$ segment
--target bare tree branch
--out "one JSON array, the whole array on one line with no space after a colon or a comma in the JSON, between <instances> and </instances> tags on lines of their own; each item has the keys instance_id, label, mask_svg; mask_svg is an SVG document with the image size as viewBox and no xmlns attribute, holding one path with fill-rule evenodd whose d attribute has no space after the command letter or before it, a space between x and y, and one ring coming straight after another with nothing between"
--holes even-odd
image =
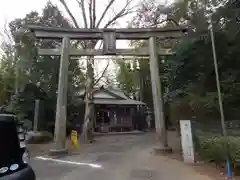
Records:
<instances>
[{"instance_id":1,"label":"bare tree branch","mask_svg":"<svg viewBox=\"0 0 240 180\"><path fill-rule=\"evenodd\" d=\"M93 23L92 10L92 0L90 0L89 5L89 16L90 24L90 28L93 28Z\"/></svg>"},{"instance_id":2,"label":"bare tree branch","mask_svg":"<svg viewBox=\"0 0 240 180\"><path fill-rule=\"evenodd\" d=\"M73 22L76 28L79 28L79 26L75 18L68 7L65 1L66 0L59 0L63 5L68 14L71 18L71 19Z\"/></svg>"},{"instance_id":3,"label":"bare tree branch","mask_svg":"<svg viewBox=\"0 0 240 180\"><path fill-rule=\"evenodd\" d=\"M11 34L9 30L8 32L8 27L7 29L8 25L7 21L5 21L4 26L4 32L7 37L10 44L14 44L14 42Z\"/></svg>"},{"instance_id":4,"label":"bare tree branch","mask_svg":"<svg viewBox=\"0 0 240 180\"><path fill-rule=\"evenodd\" d=\"M93 26L95 29L96 23L96 0L93 0Z\"/></svg>"},{"instance_id":5,"label":"bare tree branch","mask_svg":"<svg viewBox=\"0 0 240 180\"><path fill-rule=\"evenodd\" d=\"M5 19L4 25L4 29L1 31L0 32L0 38L1 36L0 41L0 43L3 43L4 42L11 45L14 45L14 41L10 31L9 32L7 25L8 27L8 23Z\"/></svg>"},{"instance_id":6,"label":"bare tree branch","mask_svg":"<svg viewBox=\"0 0 240 180\"><path fill-rule=\"evenodd\" d=\"M111 85L111 84L108 79L106 80L100 79L99 83L100 82L101 82L105 84L107 86ZM94 85L97 86L98 86L98 84Z\"/></svg>"},{"instance_id":7,"label":"bare tree branch","mask_svg":"<svg viewBox=\"0 0 240 180\"><path fill-rule=\"evenodd\" d=\"M102 49L101 48L103 44L103 40L102 39L98 49Z\"/></svg>"},{"instance_id":8,"label":"bare tree branch","mask_svg":"<svg viewBox=\"0 0 240 180\"><path fill-rule=\"evenodd\" d=\"M84 2L84 0L81 0L81 2L78 0L76 0L79 5L80 9L81 9L84 23L84 27L87 28L88 26L86 15L85 7Z\"/></svg>"},{"instance_id":9,"label":"bare tree branch","mask_svg":"<svg viewBox=\"0 0 240 180\"><path fill-rule=\"evenodd\" d=\"M122 17L127 15L128 14L133 13L132 9L134 8L127 9L129 8L126 8L130 5L133 0L126 0L126 4L125 5L113 18L108 21L104 27L105 28L106 28L116 21L118 19Z\"/></svg>"},{"instance_id":10,"label":"bare tree branch","mask_svg":"<svg viewBox=\"0 0 240 180\"><path fill-rule=\"evenodd\" d=\"M110 60L108 60L108 63L104 69L100 77L95 81L94 85L98 84L99 82L106 72L109 66L110 62Z\"/></svg>"},{"instance_id":11,"label":"bare tree branch","mask_svg":"<svg viewBox=\"0 0 240 180\"><path fill-rule=\"evenodd\" d=\"M99 27L107 12L112 5L115 1L116 0L111 0L108 4L104 11L103 12L103 13L100 18L96 26L97 29Z\"/></svg>"},{"instance_id":12,"label":"bare tree branch","mask_svg":"<svg viewBox=\"0 0 240 180\"><path fill-rule=\"evenodd\" d=\"M165 22L171 22L176 26L180 26L178 22L172 18L169 18L165 19L159 22L153 22L152 26L155 27L157 25L161 24Z\"/></svg>"},{"instance_id":13,"label":"bare tree branch","mask_svg":"<svg viewBox=\"0 0 240 180\"><path fill-rule=\"evenodd\" d=\"M135 11L129 11L125 12L124 13L122 12L117 13L117 15L112 18L112 19L108 21L104 27L105 28L106 28L111 25L118 19L125 16L134 12Z\"/></svg>"}]
</instances>

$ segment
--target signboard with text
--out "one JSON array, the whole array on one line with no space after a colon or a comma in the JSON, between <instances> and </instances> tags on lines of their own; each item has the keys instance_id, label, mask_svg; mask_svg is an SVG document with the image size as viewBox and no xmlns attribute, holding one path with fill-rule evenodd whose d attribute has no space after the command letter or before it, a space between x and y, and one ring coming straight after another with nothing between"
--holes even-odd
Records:
<instances>
[{"instance_id":1,"label":"signboard with text","mask_svg":"<svg viewBox=\"0 0 240 180\"><path fill-rule=\"evenodd\" d=\"M73 130L72 129L71 136L72 146L75 148L79 147L78 139L78 135L77 131Z\"/></svg>"},{"instance_id":2,"label":"signboard with text","mask_svg":"<svg viewBox=\"0 0 240 180\"><path fill-rule=\"evenodd\" d=\"M181 143L182 147L183 155L184 162L189 163L194 163L194 151L192 135L191 121L189 120L180 120L181 137Z\"/></svg>"}]
</instances>

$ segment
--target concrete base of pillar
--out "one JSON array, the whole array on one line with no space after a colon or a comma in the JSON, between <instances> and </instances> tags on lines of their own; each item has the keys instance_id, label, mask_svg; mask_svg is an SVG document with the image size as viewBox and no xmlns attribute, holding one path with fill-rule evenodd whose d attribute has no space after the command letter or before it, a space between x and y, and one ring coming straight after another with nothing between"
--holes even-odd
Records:
<instances>
[{"instance_id":1,"label":"concrete base of pillar","mask_svg":"<svg viewBox=\"0 0 240 180\"><path fill-rule=\"evenodd\" d=\"M155 155L168 154L172 153L172 148L168 146L167 147L165 146L157 146L159 147L154 147L153 152Z\"/></svg>"},{"instance_id":2,"label":"concrete base of pillar","mask_svg":"<svg viewBox=\"0 0 240 180\"><path fill-rule=\"evenodd\" d=\"M68 154L68 151L65 147L64 149L50 149L49 155L52 156L57 156L64 155Z\"/></svg>"}]
</instances>

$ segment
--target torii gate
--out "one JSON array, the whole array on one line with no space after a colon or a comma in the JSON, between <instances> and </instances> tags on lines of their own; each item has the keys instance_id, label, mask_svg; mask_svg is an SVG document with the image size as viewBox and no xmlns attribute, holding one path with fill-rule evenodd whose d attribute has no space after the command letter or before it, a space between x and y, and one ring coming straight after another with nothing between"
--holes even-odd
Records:
<instances>
[{"instance_id":1,"label":"torii gate","mask_svg":"<svg viewBox=\"0 0 240 180\"><path fill-rule=\"evenodd\" d=\"M156 133L157 139L162 141L165 148L167 145L167 141L163 108L163 104L158 63L158 55L170 55L174 53L168 50L158 50L156 46L156 36L160 39L179 38L183 37L187 30L187 28L180 27L168 29L154 28L149 28L109 29L74 29L56 28L33 26L29 26L30 30L35 33L36 38L41 39L62 39L62 49L39 49L39 55L61 56L59 78L56 113L55 130L55 147L54 152L62 152L66 151L65 147L66 133L66 115L67 93L67 87L69 56L96 56L111 55L134 56L150 56L150 70L152 90L154 109ZM145 48L136 50L132 49L116 49L116 39L135 40L149 40L149 45L148 49ZM98 50L94 49L70 49L70 40L103 40L103 49Z\"/></svg>"}]
</instances>

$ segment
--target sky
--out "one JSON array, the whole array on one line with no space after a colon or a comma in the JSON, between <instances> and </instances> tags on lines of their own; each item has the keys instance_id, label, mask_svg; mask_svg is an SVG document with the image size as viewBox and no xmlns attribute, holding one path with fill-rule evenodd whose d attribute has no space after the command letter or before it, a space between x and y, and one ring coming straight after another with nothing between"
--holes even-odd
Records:
<instances>
[{"instance_id":1,"label":"sky","mask_svg":"<svg viewBox=\"0 0 240 180\"><path fill-rule=\"evenodd\" d=\"M8 23L16 18L22 18L28 13L32 11L37 11L41 13L42 10L46 4L49 0L0 0L0 33ZM78 0L65 0L74 16L77 20L78 21L80 26L83 25L79 22L82 22L82 15L77 3L75 2ZM103 21L103 23L108 21L114 14L115 13L119 11L124 7L125 3L128 0L115 0L115 4L114 2L113 7L107 14L106 17ZM96 0L97 12L96 10L97 21L110 0ZM132 14L124 17L119 20L117 26L114 27L119 28L123 28L127 26L128 22L129 21L130 21L134 14ZM68 15L60 2L59 1L61 0L50 0L52 3L57 5L60 10L64 15L66 17L70 19ZM126 47L128 43L122 41L122 42L117 43L117 48L121 48ZM141 0L132 0L132 6L135 6L141 2ZM162 4L164 4L167 2L171 2L174 0L155 0ZM86 3L87 0L85 0ZM1 41L1 36L0 39Z\"/></svg>"},{"instance_id":2,"label":"sky","mask_svg":"<svg viewBox=\"0 0 240 180\"><path fill-rule=\"evenodd\" d=\"M19 18L23 17L29 12L32 10L36 10L39 11L43 8L47 1L45 0L2 0L2 2L0 2L1 6L0 7L0 26L2 29L7 20L8 22L14 19L15 18Z\"/></svg>"},{"instance_id":3,"label":"sky","mask_svg":"<svg viewBox=\"0 0 240 180\"><path fill-rule=\"evenodd\" d=\"M0 27L1 31L7 24L9 22L15 19L16 18L22 18L28 13L32 11L36 11L41 12L48 0L1 0L0 5ZM81 24L82 18L81 20L82 15L78 13L82 13L81 12L78 7L78 5L75 0L65 0L68 4L71 11L72 12L79 23L80 26ZM108 0L97 0L97 18L99 18L102 13L108 2ZM125 0L116 0L116 2L113 7L114 11L116 12L120 10L124 5ZM67 18L68 16L63 7L59 1L60 0L50 0L54 5L55 3ZM127 25L127 21L132 18L128 16L119 20L119 26L117 27L126 27ZM114 15L112 10L110 10L103 22L105 22L109 20L110 16ZM122 42L117 44L118 48L127 46L126 42ZM134 0L133 4L138 4L136 3L140 0Z\"/></svg>"},{"instance_id":4,"label":"sky","mask_svg":"<svg viewBox=\"0 0 240 180\"><path fill-rule=\"evenodd\" d=\"M5 27L6 27L8 23L16 18L21 18L25 17L26 14L32 11L36 11L41 12L48 0L1 0L0 5L0 32L2 32ZM66 0L71 11L79 23L80 27L82 21L81 17L82 17L80 9L78 7L78 3L77 5L76 0ZM96 3L97 9L97 15L96 13L97 19L101 16L101 15L108 2L108 0L97 0L97 5ZM97 60L96 63L96 69L97 73L103 71L106 66L108 61L106 60ZM125 0L116 0L116 2L113 7L114 11L119 11L124 5ZM52 3L58 5L59 8L66 17L69 18L68 15L63 7L61 3L59 3L59 0L51 0ZM122 25L117 27L126 27L128 19L132 19L129 17L125 17L120 20L118 24ZM126 41L120 41L122 42L117 42L117 48L127 48L128 46L128 42ZM104 20L105 22L109 20L110 16L114 15L112 13L112 8ZM1 38L0 36L0 43L3 39L2 36ZM133 0L136 2L133 2L135 5L137 0ZM110 66L113 67L113 65Z\"/></svg>"},{"instance_id":5,"label":"sky","mask_svg":"<svg viewBox=\"0 0 240 180\"><path fill-rule=\"evenodd\" d=\"M37 11L41 13L42 10L46 4L48 0L1 0L0 5L0 31L1 33L5 26L6 27L8 23L16 18L21 18L25 17L26 14L32 11ZM80 26L83 25L79 22L82 22L82 17L81 12L76 1L77 0L66 0L67 4L68 4L71 11L79 23ZM116 0L116 2L113 7L107 15L103 22L103 23L108 21L113 15L113 13L118 12L125 4L126 0ZM97 0L96 2L97 10L97 14L96 12L97 19L100 17L109 0ZM116 26L116 28L123 28L127 26L127 22L130 20L133 15L128 15L127 17L121 18ZM67 14L63 7L59 1L60 0L50 0L52 3L58 5L59 8L65 16L66 17L70 19ZM117 48L128 48L129 41L118 41L117 44ZM105 62L101 60L100 64L97 69L100 71L103 70L107 63L105 60ZM133 0L133 4L131 5L136 5L138 4L140 0ZM160 1L164 1L165 3L165 0L158 0ZM0 41L2 40L0 36Z\"/></svg>"}]
</instances>

